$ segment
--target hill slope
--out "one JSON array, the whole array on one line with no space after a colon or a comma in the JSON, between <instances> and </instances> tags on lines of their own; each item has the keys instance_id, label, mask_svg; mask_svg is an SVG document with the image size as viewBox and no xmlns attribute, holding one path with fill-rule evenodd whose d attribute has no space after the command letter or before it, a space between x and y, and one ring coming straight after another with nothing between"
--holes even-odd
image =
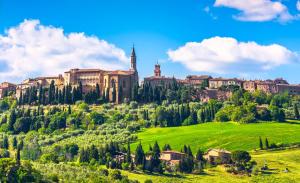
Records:
<instances>
[{"instance_id":1,"label":"hill slope","mask_svg":"<svg viewBox=\"0 0 300 183\"><path fill-rule=\"evenodd\" d=\"M270 143L291 143L300 142L300 123L296 122L292 122L278 123L274 122L249 124L225 123L221 123L213 122L190 126L163 128L153 128L147 129L142 132L138 133L138 139L141 140L144 150L148 150L149 145L157 141L161 147L165 144L170 144L173 149L180 150L184 144L191 146L193 152L196 152L197 148L201 148L203 150L210 148L224 148L230 150L251 150L258 148L259 136L263 139L267 137ZM138 142L137 142L132 145L134 150Z\"/></svg>"}]
</instances>

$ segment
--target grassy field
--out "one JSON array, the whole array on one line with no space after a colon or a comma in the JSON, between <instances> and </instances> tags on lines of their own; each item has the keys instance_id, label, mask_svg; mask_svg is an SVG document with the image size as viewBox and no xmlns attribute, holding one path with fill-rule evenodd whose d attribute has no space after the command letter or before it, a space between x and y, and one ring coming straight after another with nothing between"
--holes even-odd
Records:
<instances>
[{"instance_id":1,"label":"grassy field","mask_svg":"<svg viewBox=\"0 0 300 183\"><path fill-rule=\"evenodd\" d=\"M184 144L190 145L194 153L199 148L206 150L209 148L223 148L229 150L252 150L258 148L260 135L263 140L267 137L270 143L289 143L300 142L300 123L295 121L290 121L282 123L272 122L249 124L225 123L211 122L213 123L206 123L197 125L180 127L158 128L150 128L138 133L138 138L141 142L145 150L148 150L149 145L157 141L161 147L165 144L170 144L173 149L180 150ZM131 145L133 150L134 150L139 141Z\"/></svg>"}]
</instances>

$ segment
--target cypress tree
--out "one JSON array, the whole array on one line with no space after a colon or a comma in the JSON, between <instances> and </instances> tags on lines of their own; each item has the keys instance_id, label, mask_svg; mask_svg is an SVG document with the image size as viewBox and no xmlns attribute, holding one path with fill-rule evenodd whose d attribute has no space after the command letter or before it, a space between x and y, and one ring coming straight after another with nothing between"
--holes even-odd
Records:
<instances>
[{"instance_id":1,"label":"cypress tree","mask_svg":"<svg viewBox=\"0 0 300 183\"><path fill-rule=\"evenodd\" d=\"M72 92L72 103L73 105L76 101L77 100L76 95L77 92L75 87L73 87Z\"/></svg>"},{"instance_id":2,"label":"cypress tree","mask_svg":"<svg viewBox=\"0 0 300 183\"><path fill-rule=\"evenodd\" d=\"M19 167L21 158L20 155L20 148L17 148L16 157L15 155L16 163Z\"/></svg>"},{"instance_id":3,"label":"cypress tree","mask_svg":"<svg viewBox=\"0 0 300 183\"><path fill-rule=\"evenodd\" d=\"M16 149L17 149L17 145L18 143L16 137L14 135L12 142L13 148Z\"/></svg>"},{"instance_id":4,"label":"cypress tree","mask_svg":"<svg viewBox=\"0 0 300 183\"><path fill-rule=\"evenodd\" d=\"M261 137L259 137L259 146L262 151L263 148L263 143Z\"/></svg>"},{"instance_id":5,"label":"cypress tree","mask_svg":"<svg viewBox=\"0 0 300 183\"><path fill-rule=\"evenodd\" d=\"M100 87L98 83L96 85L96 98L99 99L101 95L100 94Z\"/></svg>"},{"instance_id":6,"label":"cypress tree","mask_svg":"<svg viewBox=\"0 0 300 183\"><path fill-rule=\"evenodd\" d=\"M38 102L40 104L42 104L43 90L43 88L41 84L39 88Z\"/></svg>"},{"instance_id":7,"label":"cypress tree","mask_svg":"<svg viewBox=\"0 0 300 183\"><path fill-rule=\"evenodd\" d=\"M117 87L113 86L112 95L112 102L117 102L116 99L116 88Z\"/></svg>"},{"instance_id":8,"label":"cypress tree","mask_svg":"<svg viewBox=\"0 0 300 183\"><path fill-rule=\"evenodd\" d=\"M68 114L70 115L72 112L70 104L68 107Z\"/></svg>"},{"instance_id":9,"label":"cypress tree","mask_svg":"<svg viewBox=\"0 0 300 183\"><path fill-rule=\"evenodd\" d=\"M131 156L130 147L130 143L128 140L127 146L127 150L126 161L127 163L131 163Z\"/></svg>"},{"instance_id":10,"label":"cypress tree","mask_svg":"<svg viewBox=\"0 0 300 183\"><path fill-rule=\"evenodd\" d=\"M142 165L144 164L145 156L141 143L140 142L136 149L135 154L135 164L138 165Z\"/></svg>"},{"instance_id":11,"label":"cypress tree","mask_svg":"<svg viewBox=\"0 0 300 183\"><path fill-rule=\"evenodd\" d=\"M5 135L3 138L3 143L2 147L5 149L8 149L9 147L8 137Z\"/></svg>"},{"instance_id":12,"label":"cypress tree","mask_svg":"<svg viewBox=\"0 0 300 183\"><path fill-rule=\"evenodd\" d=\"M295 119L299 119L299 112L297 104L294 104L294 113Z\"/></svg>"},{"instance_id":13,"label":"cypress tree","mask_svg":"<svg viewBox=\"0 0 300 183\"><path fill-rule=\"evenodd\" d=\"M9 119L8 122L8 129L11 131L13 131L13 125L15 124L16 120L17 117L14 109L12 109L10 113Z\"/></svg>"},{"instance_id":14,"label":"cypress tree","mask_svg":"<svg viewBox=\"0 0 300 183\"><path fill-rule=\"evenodd\" d=\"M83 100L83 89L81 81L80 81L79 85L78 96L78 100Z\"/></svg>"},{"instance_id":15,"label":"cypress tree","mask_svg":"<svg viewBox=\"0 0 300 183\"><path fill-rule=\"evenodd\" d=\"M265 145L266 149L269 149L269 143L267 137L265 140Z\"/></svg>"},{"instance_id":16,"label":"cypress tree","mask_svg":"<svg viewBox=\"0 0 300 183\"><path fill-rule=\"evenodd\" d=\"M152 163L151 163L153 168L158 168L161 162L160 161L160 149L158 144L157 141L154 143L153 150L152 159Z\"/></svg>"},{"instance_id":17,"label":"cypress tree","mask_svg":"<svg viewBox=\"0 0 300 183\"><path fill-rule=\"evenodd\" d=\"M109 94L109 88L106 89L105 98L106 102L109 102L109 97L110 99Z\"/></svg>"}]
</instances>

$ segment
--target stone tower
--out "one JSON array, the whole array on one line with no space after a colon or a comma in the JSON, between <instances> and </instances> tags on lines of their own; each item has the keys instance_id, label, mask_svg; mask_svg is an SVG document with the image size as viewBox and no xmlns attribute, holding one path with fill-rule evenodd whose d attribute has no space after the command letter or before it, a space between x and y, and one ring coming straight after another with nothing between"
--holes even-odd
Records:
<instances>
[{"instance_id":1,"label":"stone tower","mask_svg":"<svg viewBox=\"0 0 300 183\"><path fill-rule=\"evenodd\" d=\"M154 75L156 77L161 77L161 73L160 66L159 64L155 64Z\"/></svg>"},{"instance_id":2,"label":"stone tower","mask_svg":"<svg viewBox=\"0 0 300 183\"><path fill-rule=\"evenodd\" d=\"M135 50L134 46L133 46L131 54L131 68L130 69L136 72L137 71L136 64L136 57Z\"/></svg>"}]
</instances>

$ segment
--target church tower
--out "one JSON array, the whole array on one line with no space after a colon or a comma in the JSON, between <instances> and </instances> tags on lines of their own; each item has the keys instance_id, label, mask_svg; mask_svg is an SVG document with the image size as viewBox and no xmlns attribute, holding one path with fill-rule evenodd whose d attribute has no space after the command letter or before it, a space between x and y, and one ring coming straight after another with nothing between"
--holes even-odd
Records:
<instances>
[{"instance_id":1,"label":"church tower","mask_svg":"<svg viewBox=\"0 0 300 183\"><path fill-rule=\"evenodd\" d=\"M159 64L155 64L154 75L156 77L161 77L161 73L160 66Z\"/></svg>"},{"instance_id":2,"label":"church tower","mask_svg":"<svg viewBox=\"0 0 300 183\"><path fill-rule=\"evenodd\" d=\"M130 69L136 72L137 72L136 63L136 57L135 50L134 46L133 46L131 54L131 68Z\"/></svg>"}]
</instances>

